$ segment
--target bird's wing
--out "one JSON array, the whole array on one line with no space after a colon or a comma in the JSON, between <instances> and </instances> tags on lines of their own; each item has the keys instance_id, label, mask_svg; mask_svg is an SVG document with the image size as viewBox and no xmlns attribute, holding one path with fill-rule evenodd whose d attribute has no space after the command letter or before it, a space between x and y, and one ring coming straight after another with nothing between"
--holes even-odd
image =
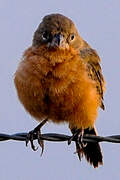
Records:
<instances>
[{"instance_id":1,"label":"bird's wing","mask_svg":"<svg viewBox=\"0 0 120 180\"><path fill-rule=\"evenodd\" d=\"M102 70L100 64L100 59L95 50L90 48L83 48L85 49L80 49L80 55L87 67L88 72L88 76L93 80L96 82L96 87L97 91L99 94L101 103L100 107L104 110L105 108L103 102L103 94L105 90L105 83L104 78L102 74Z\"/></svg>"}]
</instances>

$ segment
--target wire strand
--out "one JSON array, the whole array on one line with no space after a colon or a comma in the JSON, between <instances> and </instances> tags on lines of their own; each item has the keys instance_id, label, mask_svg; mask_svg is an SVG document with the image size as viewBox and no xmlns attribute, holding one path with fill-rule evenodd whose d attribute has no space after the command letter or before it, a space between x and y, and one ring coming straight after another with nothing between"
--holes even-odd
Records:
<instances>
[{"instance_id":1,"label":"wire strand","mask_svg":"<svg viewBox=\"0 0 120 180\"><path fill-rule=\"evenodd\" d=\"M89 142L93 143L100 142L107 142L116 143L120 143L120 135L106 136L105 137L101 136L89 135L85 134L87 135L83 135L83 142ZM51 141L56 142L61 142L68 141L71 137L71 136L63 134L51 133L44 133L46 134L41 134L40 136L41 140ZM26 140L28 133L18 133L10 135L8 134L0 133L0 141L16 140L17 141L26 141ZM37 135L35 134L34 133L33 139L35 140L37 139ZM75 141L75 139L71 140L74 141Z\"/></svg>"}]
</instances>

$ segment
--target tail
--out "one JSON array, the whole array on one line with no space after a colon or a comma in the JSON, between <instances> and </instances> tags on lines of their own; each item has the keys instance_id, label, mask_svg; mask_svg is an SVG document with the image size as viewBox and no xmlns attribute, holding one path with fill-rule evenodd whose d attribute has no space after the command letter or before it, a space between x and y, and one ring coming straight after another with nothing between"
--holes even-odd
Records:
<instances>
[{"instance_id":1,"label":"tail","mask_svg":"<svg viewBox=\"0 0 120 180\"><path fill-rule=\"evenodd\" d=\"M86 146L82 148L79 147L77 142L76 141L76 146L78 155L80 160L82 159L80 158L84 155L86 159L90 164L94 166L94 168L97 168L98 166L103 164L103 158L101 150L99 143L91 143L91 142L86 144ZM84 130L84 134L88 134L97 135L95 128L91 129L86 129Z\"/></svg>"}]
</instances>

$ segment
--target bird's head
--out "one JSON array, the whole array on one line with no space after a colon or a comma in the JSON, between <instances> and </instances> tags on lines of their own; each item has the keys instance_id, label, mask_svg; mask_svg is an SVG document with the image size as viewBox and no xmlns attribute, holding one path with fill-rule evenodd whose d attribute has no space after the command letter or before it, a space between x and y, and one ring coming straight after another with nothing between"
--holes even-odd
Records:
<instances>
[{"instance_id":1,"label":"bird's head","mask_svg":"<svg viewBox=\"0 0 120 180\"><path fill-rule=\"evenodd\" d=\"M53 14L45 16L34 34L33 41L33 46L38 46L44 45L48 48L50 49L54 49L58 48L61 49L65 49L71 47L72 47L75 49L76 49L81 46L82 46L83 41L81 37L80 37L74 24L71 19L68 18L60 14Z\"/></svg>"}]
</instances>

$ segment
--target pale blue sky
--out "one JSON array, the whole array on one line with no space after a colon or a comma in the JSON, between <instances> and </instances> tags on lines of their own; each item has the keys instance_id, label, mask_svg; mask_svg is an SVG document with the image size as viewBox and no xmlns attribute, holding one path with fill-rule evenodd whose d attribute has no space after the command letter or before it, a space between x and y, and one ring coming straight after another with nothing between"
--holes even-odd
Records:
<instances>
[{"instance_id":1,"label":"pale blue sky","mask_svg":"<svg viewBox=\"0 0 120 180\"><path fill-rule=\"evenodd\" d=\"M7 133L26 132L33 129L37 124L37 122L27 114L18 100L13 82L13 76L24 50L31 45L33 33L44 15L51 13L61 13L71 18L75 23L78 28L81 35L91 46L97 50L102 60L102 65L105 78L107 82L107 90L105 96L105 100L106 110L104 111L100 110L96 125L100 136L101 135L107 135L120 134L120 119L119 115L120 109L120 0L102 0L98 1L94 0L84 0L68 1L63 0L59 1L55 0L48 0L44 1L38 0L23 0L19 1L13 0L1 0L0 3L0 66L1 69L0 74L0 133ZM30 149L30 145L27 149L24 144L26 143L9 141L10 142L0 142L0 180L32 180L36 179L53 180L80 179L85 180L89 179L96 180L107 179L111 180L120 178L119 162L120 162L120 144L101 143L104 156L104 166L94 170L84 159L80 162L74 153L75 149L74 143L68 147L66 143L55 143L45 142L45 151L42 157L40 157L40 151L34 152ZM70 134L67 125L58 125L48 124L43 128L43 132L56 132Z\"/></svg>"}]
</instances>

